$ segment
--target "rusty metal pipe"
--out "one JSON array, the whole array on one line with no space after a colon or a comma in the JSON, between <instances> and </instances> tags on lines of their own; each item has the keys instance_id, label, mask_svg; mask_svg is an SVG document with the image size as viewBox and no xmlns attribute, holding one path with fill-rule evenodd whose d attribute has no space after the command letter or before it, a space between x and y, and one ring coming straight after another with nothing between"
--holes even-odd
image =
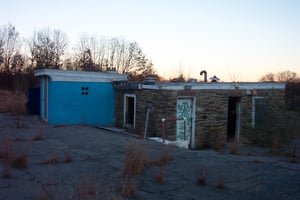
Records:
<instances>
[{"instance_id":1,"label":"rusty metal pipe","mask_svg":"<svg viewBox=\"0 0 300 200\"><path fill-rule=\"evenodd\" d=\"M204 70L203 69L200 73L201 77L204 73L204 82L207 82L207 72Z\"/></svg>"}]
</instances>

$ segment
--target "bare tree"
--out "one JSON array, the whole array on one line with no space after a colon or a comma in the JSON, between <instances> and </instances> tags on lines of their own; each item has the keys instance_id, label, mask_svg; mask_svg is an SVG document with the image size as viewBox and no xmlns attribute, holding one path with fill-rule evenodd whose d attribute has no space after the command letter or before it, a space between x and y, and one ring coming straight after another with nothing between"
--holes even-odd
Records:
<instances>
[{"instance_id":1,"label":"bare tree","mask_svg":"<svg viewBox=\"0 0 300 200\"><path fill-rule=\"evenodd\" d=\"M82 54L80 58L77 62L78 65L80 69L87 71L95 71L94 63L93 62L92 58L91 51L90 49L86 49Z\"/></svg>"},{"instance_id":2,"label":"bare tree","mask_svg":"<svg viewBox=\"0 0 300 200\"><path fill-rule=\"evenodd\" d=\"M287 70L283 71L282 71L275 74L273 73L268 73L262 76L259 80L261 82L294 82L299 80L299 77L297 77L297 73Z\"/></svg>"},{"instance_id":3,"label":"bare tree","mask_svg":"<svg viewBox=\"0 0 300 200\"><path fill-rule=\"evenodd\" d=\"M16 73L20 73L23 69L25 66L25 57L18 52L13 56L11 64L11 72Z\"/></svg>"},{"instance_id":4,"label":"bare tree","mask_svg":"<svg viewBox=\"0 0 300 200\"><path fill-rule=\"evenodd\" d=\"M282 71L278 73L277 73L276 77L277 81L282 82L291 82L295 80L297 76L297 73L289 71L290 70L285 70L287 71Z\"/></svg>"},{"instance_id":5,"label":"bare tree","mask_svg":"<svg viewBox=\"0 0 300 200\"><path fill-rule=\"evenodd\" d=\"M0 72L1 70L2 67L1 67L4 61L4 43L3 38L0 37Z\"/></svg>"},{"instance_id":6,"label":"bare tree","mask_svg":"<svg viewBox=\"0 0 300 200\"><path fill-rule=\"evenodd\" d=\"M152 62L148 59L136 42L128 42L122 38L110 38L90 36L85 35L81 37L76 49L76 64L79 69L87 70L100 71L108 69L114 69L120 73L127 73L133 76L137 76L142 77L139 75L144 74L145 76L155 73Z\"/></svg>"},{"instance_id":7,"label":"bare tree","mask_svg":"<svg viewBox=\"0 0 300 200\"><path fill-rule=\"evenodd\" d=\"M268 73L264 75L258 80L261 82L275 82L275 74L273 73Z\"/></svg>"},{"instance_id":8,"label":"bare tree","mask_svg":"<svg viewBox=\"0 0 300 200\"><path fill-rule=\"evenodd\" d=\"M33 37L29 44L31 56L32 64L35 68L47 68L60 69L62 66L62 57L64 54L68 44L66 35L60 31L59 30L55 30L51 31L48 29L46 30L42 30L34 33Z\"/></svg>"},{"instance_id":9,"label":"bare tree","mask_svg":"<svg viewBox=\"0 0 300 200\"><path fill-rule=\"evenodd\" d=\"M0 28L0 65L2 70L6 72L9 72L11 67L12 61L13 58L20 49L21 47L21 43L19 38L19 34L14 25L8 24L9 25L5 25L1 30Z\"/></svg>"},{"instance_id":10,"label":"bare tree","mask_svg":"<svg viewBox=\"0 0 300 200\"><path fill-rule=\"evenodd\" d=\"M76 68L78 69L94 71L101 71L102 67L99 62L100 59L103 58L102 53L101 43L100 42L96 37L92 36L82 35L77 46L75 49L75 63L77 67Z\"/></svg>"}]
</instances>

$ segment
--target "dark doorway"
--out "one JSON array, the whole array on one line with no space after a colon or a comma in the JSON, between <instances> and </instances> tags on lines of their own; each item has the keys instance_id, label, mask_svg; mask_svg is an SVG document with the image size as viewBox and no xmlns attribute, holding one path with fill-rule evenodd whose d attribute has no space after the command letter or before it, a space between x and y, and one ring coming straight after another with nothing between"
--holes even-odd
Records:
<instances>
[{"instance_id":1,"label":"dark doorway","mask_svg":"<svg viewBox=\"0 0 300 200\"><path fill-rule=\"evenodd\" d=\"M237 136L237 140L238 138L239 134L240 122L240 107L241 97L229 97L228 102L228 107L227 126L227 142L233 141Z\"/></svg>"},{"instance_id":2,"label":"dark doorway","mask_svg":"<svg viewBox=\"0 0 300 200\"><path fill-rule=\"evenodd\" d=\"M135 117L135 97L131 96L126 96L125 99L125 125L132 127L134 127Z\"/></svg>"}]
</instances>

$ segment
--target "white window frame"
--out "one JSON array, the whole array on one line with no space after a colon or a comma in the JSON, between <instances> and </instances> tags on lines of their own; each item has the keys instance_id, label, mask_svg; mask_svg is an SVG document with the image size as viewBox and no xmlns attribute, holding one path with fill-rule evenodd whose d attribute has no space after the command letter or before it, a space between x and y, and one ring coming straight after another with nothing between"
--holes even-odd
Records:
<instances>
[{"instance_id":1,"label":"white window frame","mask_svg":"<svg viewBox=\"0 0 300 200\"><path fill-rule=\"evenodd\" d=\"M136 120L136 95L134 94L124 94L124 99L123 104L124 102L123 110L124 108L123 112L124 126L126 127L135 128ZM126 101L128 97L134 98L134 103L133 124L127 124L126 121L127 121L126 116L126 109L127 111L126 107L127 107Z\"/></svg>"}]
</instances>

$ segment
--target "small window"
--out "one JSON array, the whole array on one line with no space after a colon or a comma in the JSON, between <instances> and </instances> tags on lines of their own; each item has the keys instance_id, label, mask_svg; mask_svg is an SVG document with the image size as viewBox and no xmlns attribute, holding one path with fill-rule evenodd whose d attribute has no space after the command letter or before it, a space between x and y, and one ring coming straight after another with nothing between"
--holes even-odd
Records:
<instances>
[{"instance_id":1,"label":"small window","mask_svg":"<svg viewBox=\"0 0 300 200\"><path fill-rule=\"evenodd\" d=\"M134 95L129 94L125 94L124 99L124 125L128 127L135 128L135 122L136 104L136 96Z\"/></svg>"},{"instance_id":2,"label":"small window","mask_svg":"<svg viewBox=\"0 0 300 200\"><path fill-rule=\"evenodd\" d=\"M81 95L88 95L89 91L88 93L89 88L87 87L81 87Z\"/></svg>"}]
</instances>

